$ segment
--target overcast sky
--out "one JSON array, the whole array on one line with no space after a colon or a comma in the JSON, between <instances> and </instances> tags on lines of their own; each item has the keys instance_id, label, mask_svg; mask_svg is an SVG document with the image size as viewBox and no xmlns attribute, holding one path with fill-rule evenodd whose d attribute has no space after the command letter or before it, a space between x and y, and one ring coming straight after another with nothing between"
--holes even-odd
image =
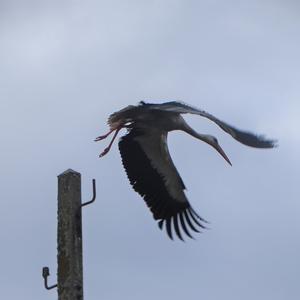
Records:
<instances>
[{"instance_id":1,"label":"overcast sky","mask_svg":"<svg viewBox=\"0 0 300 300\"><path fill-rule=\"evenodd\" d=\"M57 299L56 290L45 291L41 276L41 267L50 266L50 284L56 283L56 239L57 175L70 167L82 174L84 202L91 197L91 178L97 179L98 196L95 204L83 210L84 258L84 285L85 299L125 300L144 299L163 299L298 300L300 296L300 201L299 197L300 139L300 3L292 0L272 1L197 1L179 0L161 1L81 1L77 0L33 1L1 0L0 5L0 77L1 199L0 238L1 242L0 271L1 298L8 300ZM93 138L107 131L106 121L109 114L129 104L135 104L141 100L156 102L181 100L200 108L239 128L263 134L279 140L279 148L268 150L253 149L239 144L215 125L197 116L186 116L186 120L198 131L215 135L233 164L232 168L210 147L183 133L170 133L169 146L174 161L188 189L187 196L197 212L210 222L210 229L186 242L172 241L159 229L143 201L131 188L124 172L116 143L108 155L99 160L98 155L107 145L108 141L94 143Z\"/></svg>"}]
</instances>

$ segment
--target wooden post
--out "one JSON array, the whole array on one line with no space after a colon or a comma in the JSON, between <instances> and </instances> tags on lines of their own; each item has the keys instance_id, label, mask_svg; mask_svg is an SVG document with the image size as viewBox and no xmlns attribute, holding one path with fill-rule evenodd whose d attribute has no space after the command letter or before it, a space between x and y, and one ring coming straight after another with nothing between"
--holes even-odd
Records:
<instances>
[{"instance_id":1,"label":"wooden post","mask_svg":"<svg viewBox=\"0 0 300 300\"><path fill-rule=\"evenodd\" d=\"M58 269L57 273L58 283L58 300L83 300L83 275L82 252L82 230L81 207L81 174L70 169L69 169L58 176L58 249Z\"/></svg>"}]
</instances>

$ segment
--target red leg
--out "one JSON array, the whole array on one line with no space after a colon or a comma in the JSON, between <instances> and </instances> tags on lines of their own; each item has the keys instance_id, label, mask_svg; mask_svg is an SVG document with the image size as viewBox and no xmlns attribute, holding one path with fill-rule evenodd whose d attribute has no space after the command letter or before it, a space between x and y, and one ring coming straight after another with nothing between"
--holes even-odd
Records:
<instances>
[{"instance_id":1,"label":"red leg","mask_svg":"<svg viewBox=\"0 0 300 300\"><path fill-rule=\"evenodd\" d=\"M117 127L119 128L115 129L115 132L113 137L110 143L107 148L105 148L103 152L98 156L101 157L102 157L108 153L118 133L123 127ZM108 134L109 135L111 132Z\"/></svg>"},{"instance_id":2,"label":"red leg","mask_svg":"<svg viewBox=\"0 0 300 300\"><path fill-rule=\"evenodd\" d=\"M94 141L100 141L108 137L112 132L116 130L117 129L111 129L108 133L101 136L96 137Z\"/></svg>"}]
</instances>

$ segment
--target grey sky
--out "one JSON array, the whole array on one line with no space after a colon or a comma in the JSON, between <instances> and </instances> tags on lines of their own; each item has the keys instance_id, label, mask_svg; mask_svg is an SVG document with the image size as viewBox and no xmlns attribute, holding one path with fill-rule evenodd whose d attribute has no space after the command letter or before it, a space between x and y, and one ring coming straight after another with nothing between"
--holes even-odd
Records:
<instances>
[{"instance_id":1,"label":"grey sky","mask_svg":"<svg viewBox=\"0 0 300 300\"><path fill-rule=\"evenodd\" d=\"M40 273L42 266L49 265L51 272L50 282L56 282L56 219L57 175L69 167L82 173L83 199L91 197L91 178L96 178L98 185L97 203L85 209L83 214L85 299L190 299L297 300L300 295L300 204L299 200L300 96L300 4L296 1L78 1L23 1L3 0L0 4L0 69L1 179L2 203L0 223L1 255L0 285L3 299L56 299L56 292L44 290ZM172 133L169 138L170 151L188 189L187 194L192 205L199 214L211 222L211 229L185 243L170 241L165 233L160 231L143 201L131 188L124 172L116 145L106 157L98 159L98 155L106 146L108 142L94 143L93 138L107 130L106 119L110 113L141 100L157 102L180 100L206 110L232 125L278 139L280 147L273 150L260 150L248 148L236 142L213 124L196 116L187 116L186 120L198 131L215 135L233 163L232 169L208 146L182 133Z\"/></svg>"}]
</instances>

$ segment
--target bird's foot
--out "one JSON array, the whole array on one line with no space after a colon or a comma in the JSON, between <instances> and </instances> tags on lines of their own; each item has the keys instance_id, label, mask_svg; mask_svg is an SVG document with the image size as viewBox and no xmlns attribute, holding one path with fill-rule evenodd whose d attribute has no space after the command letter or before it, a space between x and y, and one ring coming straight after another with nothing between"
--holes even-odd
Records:
<instances>
[{"instance_id":1,"label":"bird's foot","mask_svg":"<svg viewBox=\"0 0 300 300\"><path fill-rule=\"evenodd\" d=\"M100 136L96 137L94 141L96 141L94 142L100 141L106 138L107 138L110 133Z\"/></svg>"},{"instance_id":2,"label":"bird's foot","mask_svg":"<svg viewBox=\"0 0 300 300\"><path fill-rule=\"evenodd\" d=\"M106 147L108 148L105 148L103 152L98 156L101 157L102 157L108 153L110 149L110 147Z\"/></svg>"}]
</instances>

